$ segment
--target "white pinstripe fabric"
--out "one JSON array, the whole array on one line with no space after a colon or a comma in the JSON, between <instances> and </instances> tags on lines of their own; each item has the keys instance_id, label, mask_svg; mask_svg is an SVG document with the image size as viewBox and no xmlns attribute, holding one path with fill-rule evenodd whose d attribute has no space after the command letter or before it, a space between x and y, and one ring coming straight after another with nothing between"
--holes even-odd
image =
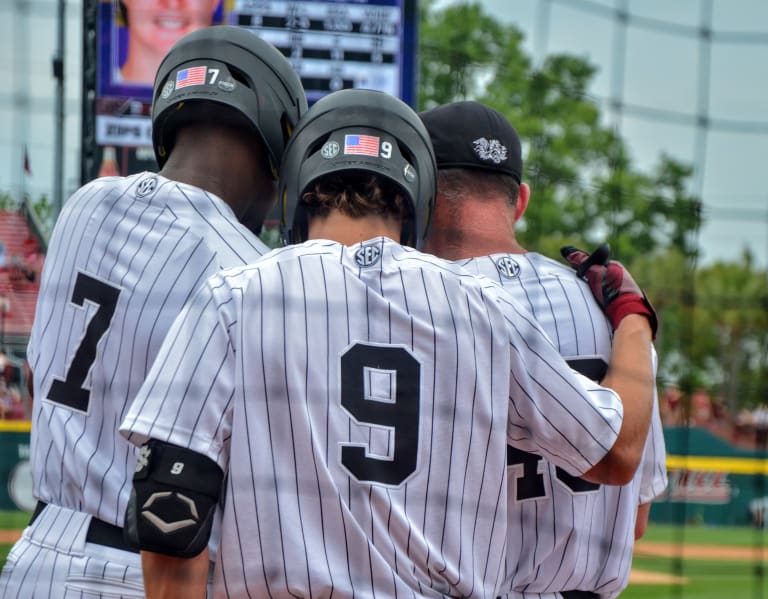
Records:
<instances>
[{"instance_id":1,"label":"white pinstripe fabric","mask_svg":"<svg viewBox=\"0 0 768 599\"><path fill-rule=\"evenodd\" d=\"M265 245L237 221L232 211L221 199L194 187L177 183L148 172L124 178L104 178L85 185L68 200L58 219L49 246L27 355L35 377L31 445L35 497L47 503L91 515L114 525L122 526L135 460L135 448L116 432L127 407L144 379L166 333L182 306L207 276L225 267L246 264L268 251ZM85 380L57 393L54 386L70 379L80 368ZM31 551L16 563L15 573L34 566ZM79 406L65 405L82 387L87 402ZM82 282L86 281L85 299L74 299ZM26 596L26 587L19 586L16 594L6 593L6 597ZM81 353L86 346L92 348L93 354ZM59 596L56 583L50 596ZM109 292L96 298L94 291ZM88 336L98 329L96 340Z\"/></svg>"},{"instance_id":2,"label":"white pinstripe fabric","mask_svg":"<svg viewBox=\"0 0 768 599\"><path fill-rule=\"evenodd\" d=\"M86 534L91 516L49 504L32 524L26 528L21 538L10 551L0 581L0 596L10 599L43 599L50 598L73 599L139 599L144 597L140 555L86 542Z\"/></svg>"},{"instance_id":3,"label":"white pinstripe fabric","mask_svg":"<svg viewBox=\"0 0 768 599\"><path fill-rule=\"evenodd\" d=\"M539 469L543 473L544 495L517 500L516 488L522 483L521 470L510 467L509 505L510 531L507 562L507 585L514 591L508 597L552 597L552 592L578 589L596 592L605 597L613 597L626 587L630 569L637 507L659 495L667 485L663 432L658 412L658 402L654 402L654 412L641 466L632 482L623 487L601 485L598 490L576 493L559 479L553 465L541 459ZM519 254L499 254L459 262L469 271L485 275L498 282L529 310L551 338L566 359L588 359L598 357L607 364L610 355L612 338L611 328L584 281L578 279L572 269L536 253Z\"/></svg>"},{"instance_id":4,"label":"white pinstripe fabric","mask_svg":"<svg viewBox=\"0 0 768 599\"><path fill-rule=\"evenodd\" d=\"M120 429L137 444L152 437L204 453L229 471L219 559L215 571L214 596L326 597L379 596L495 596L503 565L506 524L505 456L508 433L580 473L601 459L620 426L621 409L616 395L562 369L562 360L544 334L490 281L470 276L456 266L380 238L349 248L325 240L277 250L253 265L212 277L175 323L149 375ZM367 469L400 464L409 431L416 436L412 466L401 480L383 482ZM354 474L344 456L350 445L366 448L365 480ZM387 360L385 348L420 367L418 383ZM349 375L346 358L364 345L373 355ZM583 437L588 426L596 442L582 444L582 453L563 451L564 442ZM391 420L374 420L366 408L391 414ZM360 380L360 398L341 387Z\"/></svg>"}]
</instances>

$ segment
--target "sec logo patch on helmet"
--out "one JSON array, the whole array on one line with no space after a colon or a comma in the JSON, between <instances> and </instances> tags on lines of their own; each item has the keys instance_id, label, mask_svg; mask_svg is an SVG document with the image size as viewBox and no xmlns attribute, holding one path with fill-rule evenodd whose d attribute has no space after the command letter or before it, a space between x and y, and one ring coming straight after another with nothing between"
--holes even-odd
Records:
<instances>
[{"instance_id":1,"label":"sec logo patch on helmet","mask_svg":"<svg viewBox=\"0 0 768 599\"><path fill-rule=\"evenodd\" d=\"M220 80L217 85L219 89L225 92L233 92L236 87L236 83L233 79L229 78L228 79Z\"/></svg>"},{"instance_id":2,"label":"sec logo patch on helmet","mask_svg":"<svg viewBox=\"0 0 768 599\"><path fill-rule=\"evenodd\" d=\"M340 145L335 141L327 141L321 149L321 156L324 158L329 160L335 158L339 153L340 149Z\"/></svg>"},{"instance_id":3,"label":"sec logo patch on helmet","mask_svg":"<svg viewBox=\"0 0 768 599\"><path fill-rule=\"evenodd\" d=\"M175 84L173 80L168 80L163 87L161 93L161 97L166 100L173 92L175 88Z\"/></svg>"},{"instance_id":4,"label":"sec logo patch on helmet","mask_svg":"<svg viewBox=\"0 0 768 599\"><path fill-rule=\"evenodd\" d=\"M496 260L495 264L500 275L506 278L514 278L518 276L520 271L520 267L518 263L509 256L504 256Z\"/></svg>"}]
</instances>

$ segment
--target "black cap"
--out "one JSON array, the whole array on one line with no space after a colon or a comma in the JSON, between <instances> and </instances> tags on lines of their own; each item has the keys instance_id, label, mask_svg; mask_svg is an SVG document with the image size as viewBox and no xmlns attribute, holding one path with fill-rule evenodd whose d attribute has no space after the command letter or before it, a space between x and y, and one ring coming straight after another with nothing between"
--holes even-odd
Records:
<instances>
[{"instance_id":1,"label":"black cap","mask_svg":"<svg viewBox=\"0 0 768 599\"><path fill-rule=\"evenodd\" d=\"M419 113L430 135L435 152L438 169L449 168L473 168L510 175L520 184L522 173L522 153L520 139L515 129L501 113L480 103L472 101L461 101L447 104Z\"/></svg>"}]
</instances>

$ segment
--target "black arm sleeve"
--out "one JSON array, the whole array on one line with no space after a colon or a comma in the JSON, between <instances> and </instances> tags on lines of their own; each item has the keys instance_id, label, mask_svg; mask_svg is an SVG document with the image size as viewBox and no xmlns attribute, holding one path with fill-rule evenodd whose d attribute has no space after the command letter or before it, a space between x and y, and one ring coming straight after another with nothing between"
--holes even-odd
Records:
<instances>
[{"instance_id":1,"label":"black arm sleeve","mask_svg":"<svg viewBox=\"0 0 768 599\"><path fill-rule=\"evenodd\" d=\"M198 555L207 545L211 532L213 517L221 490L224 473L213 460L191 450L156 440L151 440L141 448L133 481L133 487L126 512L124 533L129 543L139 549L179 557L189 558Z\"/></svg>"}]
</instances>

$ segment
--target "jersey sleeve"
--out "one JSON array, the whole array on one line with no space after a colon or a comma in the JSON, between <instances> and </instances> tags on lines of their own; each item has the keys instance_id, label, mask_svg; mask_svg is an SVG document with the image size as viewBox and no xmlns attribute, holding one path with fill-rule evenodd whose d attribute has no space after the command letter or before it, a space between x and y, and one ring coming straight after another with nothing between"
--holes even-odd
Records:
<instances>
[{"instance_id":1,"label":"jersey sleeve","mask_svg":"<svg viewBox=\"0 0 768 599\"><path fill-rule=\"evenodd\" d=\"M510 445L544 457L573 475L580 476L600 461L612 447L620 431L623 414L621 400L613 390L601 386L571 369L533 317L511 300L501 299L507 317L511 352L510 403L508 429L508 441Z\"/></svg>"},{"instance_id":2,"label":"jersey sleeve","mask_svg":"<svg viewBox=\"0 0 768 599\"><path fill-rule=\"evenodd\" d=\"M222 277L217 274L210 278L192 298L176 319L164 341L146 379L129 409L119 430L133 444L140 445L151 439L156 439L193 450L210 458L226 470L228 450L226 446L231 432L231 405L235 384L235 356L228 330L233 321L233 303L222 283Z\"/></svg>"}]
</instances>

